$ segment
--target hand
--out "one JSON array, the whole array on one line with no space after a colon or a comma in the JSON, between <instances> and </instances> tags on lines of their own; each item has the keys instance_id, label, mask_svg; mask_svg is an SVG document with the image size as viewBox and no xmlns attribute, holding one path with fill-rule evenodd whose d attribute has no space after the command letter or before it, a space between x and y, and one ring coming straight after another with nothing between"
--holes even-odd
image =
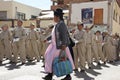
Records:
<instances>
[{"instance_id":1,"label":"hand","mask_svg":"<svg viewBox=\"0 0 120 80\"><path fill-rule=\"evenodd\" d=\"M65 50L66 48L66 46L64 45L62 45L62 50Z\"/></svg>"},{"instance_id":2,"label":"hand","mask_svg":"<svg viewBox=\"0 0 120 80\"><path fill-rule=\"evenodd\" d=\"M48 42L46 41L48 40L44 40L44 43Z\"/></svg>"}]
</instances>

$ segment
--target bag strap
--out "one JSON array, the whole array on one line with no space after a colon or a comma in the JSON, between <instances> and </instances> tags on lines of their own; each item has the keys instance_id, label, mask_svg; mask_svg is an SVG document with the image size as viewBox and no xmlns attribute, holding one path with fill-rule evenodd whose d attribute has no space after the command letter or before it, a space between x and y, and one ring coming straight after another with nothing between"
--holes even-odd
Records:
<instances>
[{"instance_id":1,"label":"bag strap","mask_svg":"<svg viewBox=\"0 0 120 80\"><path fill-rule=\"evenodd\" d=\"M59 59L60 61L64 61L67 60L66 51L65 50L61 50L59 55Z\"/></svg>"}]
</instances>

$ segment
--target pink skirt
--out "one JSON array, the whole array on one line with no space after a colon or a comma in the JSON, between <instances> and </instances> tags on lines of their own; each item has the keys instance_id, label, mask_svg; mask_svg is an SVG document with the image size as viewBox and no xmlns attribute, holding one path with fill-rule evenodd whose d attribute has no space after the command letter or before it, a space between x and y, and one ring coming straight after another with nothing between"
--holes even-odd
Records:
<instances>
[{"instance_id":1,"label":"pink skirt","mask_svg":"<svg viewBox=\"0 0 120 80\"><path fill-rule=\"evenodd\" d=\"M56 46L57 45L53 45L52 42L48 47L46 51L44 56L45 58L45 72L50 73L52 73L52 64L54 59L59 56L60 50L61 49L57 49ZM66 52L66 54L72 65L73 69L75 68L74 65L73 60L70 53L68 46L65 50Z\"/></svg>"}]
</instances>

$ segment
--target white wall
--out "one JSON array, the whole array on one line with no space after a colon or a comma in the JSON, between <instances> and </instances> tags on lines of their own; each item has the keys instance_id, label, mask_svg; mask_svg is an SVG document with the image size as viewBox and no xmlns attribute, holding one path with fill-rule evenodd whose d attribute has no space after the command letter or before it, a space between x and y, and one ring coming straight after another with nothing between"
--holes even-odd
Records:
<instances>
[{"instance_id":1,"label":"white wall","mask_svg":"<svg viewBox=\"0 0 120 80\"><path fill-rule=\"evenodd\" d=\"M14 1L0 1L0 11L7 11L7 18L11 19L15 19L16 18L15 13L16 15L16 11L15 7L17 7L17 11L20 12L27 14L26 15L26 19L30 19L31 17L31 15L39 16L39 14L41 11L41 9L36 8L22 4Z\"/></svg>"},{"instance_id":2,"label":"white wall","mask_svg":"<svg viewBox=\"0 0 120 80\"><path fill-rule=\"evenodd\" d=\"M93 19L94 17L94 9L98 9L103 8L104 12L103 10L103 23L106 24L108 23L108 1L102 1L98 2L93 2L79 3L75 3L71 4L71 16L70 14L71 18L71 23L76 24L76 23L78 20L82 20L81 17L82 19L81 14L81 10L84 8L93 8ZM98 16L99 16L99 15L98 14Z\"/></svg>"},{"instance_id":3,"label":"white wall","mask_svg":"<svg viewBox=\"0 0 120 80\"><path fill-rule=\"evenodd\" d=\"M113 19L112 21L112 32L114 34L114 33L119 33L120 34L120 23L119 22L120 20L119 17L120 17L120 8L116 1L113 2L113 14L115 9L115 12L117 12L115 14L117 13L118 15L117 15L117 21L115 21L112 16L112 19ZM113 15L114 15L114 14Z\"/></svg>"},{"instance_id":4,"label":"white wall","mask_svg":"<svg viewBox=\"0 0 120 80\"><path fill-rule=\"evenodd\" d=\"M16 2L13 2L13 14L15 19L15 14L16 10L15 7L17 7L17 12L21 12L26 14L26 19L30 19L31 17L31 15L39 16L39 13L42 11L40 9L29 6Z\"/></svg>"},{"instance_id":5,"label":"white wall","mask_svg":"<svg viewBox=\"0 0 120 80\"><path fill-rule=\"evenodd\" d=\"M12 7L11 9L12 3L9 1L0 1L0 11L7 11L7 18L13 18L12 13Z\"/></svg>"}]
</instances>

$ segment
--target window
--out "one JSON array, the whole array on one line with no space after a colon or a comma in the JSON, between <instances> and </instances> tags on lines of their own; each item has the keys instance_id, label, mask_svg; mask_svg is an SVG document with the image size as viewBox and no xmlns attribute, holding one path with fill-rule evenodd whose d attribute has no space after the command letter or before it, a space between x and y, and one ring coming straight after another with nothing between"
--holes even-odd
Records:
<instances>
[{"instance_id":1,"label":"window","mask_svg":"<svg viewBox=\"0 0 120 80\"><path fill-rule=\"evenodd\" d=\"M7 11L0 11L0 19L7 19Z\"/></svg>"},{"instance_id":2,"label":"window","mask_svg":"<svg viewBox=\"0 0 120 80\"><path fill-rule=\"evenodd\" d=\"M114 9L113 19L115 20L115 11Z\"/></svg>"},{"instance_id":3,"label":"window","mask_svg":"<svg viewBox=\"0 0 120 80\"><path fill-rule=\"evenodd\" d=\"M119 25L120 23L120 15L119 17Z\"/></svg>"},{"instance_id":4,"label":"window","mask_svg":"<svg viewBox=\"0 0 120 80\"><path fill-rule=\"evenodd\" d=\"M103 24L103 9L95 9L94 12L94 24ZM99 15L99 16L98 17L98 15Z\"/></svg>"},{"instance_id":5,"label":"window","mask_svg":"<svg viewBox=\"0 0 120 80\"><path fill-rule=\"evenodd\" d=\"M25 13L17 12L17 19L25 20L25 16L26 17Z\"/></svg>"},{"instance_id":6,"label":"window","mask_svg":"<svg viewBox=\"0 0 120 80\"><path fill-rule=\"evenodd\" d=\"M37 17L38 16L32 15L31 14L31 19L36 19Z\"/></svg>"},{"instance_id":7,"label":"window","mask_svg":"<svg viewBox=\"0 0 120 80\"><path fill-rule=\"evenodd\" d=\"M117 21L118 17L117 19L118 15L118 13L116 13L116 19L115 19L117 23L118 19Z\"/></svg>"}]
</instances>

